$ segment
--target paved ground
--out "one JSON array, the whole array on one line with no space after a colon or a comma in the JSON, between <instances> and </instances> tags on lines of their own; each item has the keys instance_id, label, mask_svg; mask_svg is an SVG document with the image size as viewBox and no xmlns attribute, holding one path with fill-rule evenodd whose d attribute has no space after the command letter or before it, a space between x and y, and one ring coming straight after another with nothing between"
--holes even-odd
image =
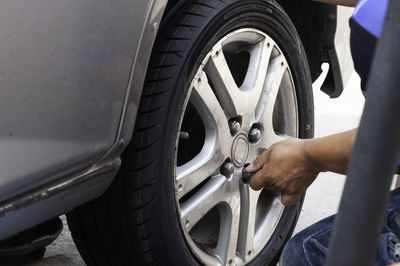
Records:
<instances>
[{"instance_id":1,"label":"paved ground","mask_svg":"<svg viewBox=\"0 0 400 266\"><path fill-rule=\"evenodd\" d=\"M78 252L73 241L72 240L71 235L68 229L68 226L66 222L65 215L62 218L64 225L64 229L59 238L49 246L47 247L45 255L45 260L37 264L31 265L29 266L76 266L87 265L83 261Z\"/></svg>"},{"instance_id":2,"label":"paved ground","mask_svg":"<svg viewBox=\"0 0 400 266\"><path fill-rule=\"evenodd\" d=\"M318 90L318 88L314 89L315 94L316 136L323 136L356 127L358 124L363 105L363 98L359 89L359 79L354 73L342 97L336 100L332 100ZM345 180L344 176L329 173L325 173L320 175L308 191L297 227L296 226L295 233L303 229L313 223L336 212ZM64 219L64 230L59 238L51 245L47 249L44 259L33 264L28 264L31 266L60 266L85 265L78 253L72 240ZM8 265L21 265L24 263L15 262L10 264Z\"/></svg>"}]
</instances>

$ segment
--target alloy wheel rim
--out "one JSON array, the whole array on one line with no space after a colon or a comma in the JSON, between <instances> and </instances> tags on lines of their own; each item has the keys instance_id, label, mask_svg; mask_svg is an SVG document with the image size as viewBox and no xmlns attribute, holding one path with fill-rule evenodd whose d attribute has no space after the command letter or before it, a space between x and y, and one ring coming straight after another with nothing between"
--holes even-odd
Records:
<instances>
[{"instance_id":1,"label":"alloy wheel rim","mask_svg":"<svg viewBox=\"0 0 400 266\"><path fill-rule=\"evenodd\" d=\"M184 163L178 164L178 155L181 151L181 141L177 137L175 160L175 196L181 227L189 247L195 256L203 263L209 265L240 265L248 263L260 253L275 230L284 209L279 197L266 191L255 191L241 181L241 171L244 164L252 161L266 148L288 136L298 137L298 113L295 87L288 63L283 53L275 41L265 33L253 28L245 28L230 33L217 42L204 58L191 83L180 122L181 127L185 117L185 111L188 104L196 110L204 129L201 148ZM228 64L229 55L248 53L248 62L246 71L237 71Z\"/></svg>"}]
</instances>

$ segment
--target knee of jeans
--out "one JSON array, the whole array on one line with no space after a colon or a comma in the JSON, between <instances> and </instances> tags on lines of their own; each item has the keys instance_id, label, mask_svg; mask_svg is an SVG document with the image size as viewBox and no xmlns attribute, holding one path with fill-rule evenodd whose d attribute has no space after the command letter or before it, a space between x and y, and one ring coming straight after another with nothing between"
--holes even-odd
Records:
<instances>
[{"instance_id":1,"label":"knee of jeans","mask_svg":"<svg viewBox=\"0 0 400 266\"><path fill-rule=\"evenodd\" d=\"M305 240L302 236L301 234L297 234L290 240L286 244L282 253L281 260L283 266L298 265L305 265L306 263L305 261L301 263L301 260L306 259L305 252L304 254L303 244Z\"/></svg>"}]
</instances>

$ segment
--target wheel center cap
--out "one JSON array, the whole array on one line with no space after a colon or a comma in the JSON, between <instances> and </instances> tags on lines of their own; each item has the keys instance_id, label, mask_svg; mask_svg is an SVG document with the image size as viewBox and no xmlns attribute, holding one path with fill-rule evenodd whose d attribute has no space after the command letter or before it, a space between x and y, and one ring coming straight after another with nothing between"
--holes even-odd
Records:
<instances>
[{"instance_id":1,"label":"wheel center cap","mask_svg":"<svg viewBox=\"0 0 400 266\"><path fill-rule=\"evenodd\" d=\"M245 164L248 157L249 151L249 143L246 135L244 134L239 134L235 139L233 142L231 152L232 160L234 164L236 167L240 167L244 165Z\"/></svg>"}]
</instances>

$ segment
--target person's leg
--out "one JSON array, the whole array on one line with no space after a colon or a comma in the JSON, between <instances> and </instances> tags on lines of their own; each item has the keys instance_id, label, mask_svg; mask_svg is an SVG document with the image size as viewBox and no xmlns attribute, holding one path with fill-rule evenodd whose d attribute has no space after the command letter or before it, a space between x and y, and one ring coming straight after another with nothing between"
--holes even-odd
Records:
<instances>
[{"instance_id":1,"label":"person's leg","mask_svg":"<svg viewBox=\"0 0 400 266\"><path fill-rule=\"evenodd\" d=\"M380 240L378 252L376 260L374 265L389 265L400 261L400 188L397 188L392 192L387 210L385 215L385 219L384 228Z\"/></svg>"},{"instance_id":2,"label":"person's leg","mask_svg":"<svg viewBox=\"0 0 400 266\"><path fill-rule=\"evenodd\" d=\"M322 265L325 258L335 216L331 216L312 225L295 235L286 245L283 251L281 259L282 265L284 266L299 265L297 266L306 265Z\"/></svg>"},{"instance_id":3,"label":"person's leg","mask_svg":"<svg viewBox=\"0 0 400 266\"><path fill-rule=\"evenodd\" d=\"M301 265L323 265L326 257L330 237L335 216L331 216L316 223L305 229L296 235L286 244L281 257L282 266ZM384 227L380 239L377 256L375 261L375 265L389 265L400 261L400 189L397 189L392 192L387 210L385 216Z\"/></svg>"}]
</instances>

